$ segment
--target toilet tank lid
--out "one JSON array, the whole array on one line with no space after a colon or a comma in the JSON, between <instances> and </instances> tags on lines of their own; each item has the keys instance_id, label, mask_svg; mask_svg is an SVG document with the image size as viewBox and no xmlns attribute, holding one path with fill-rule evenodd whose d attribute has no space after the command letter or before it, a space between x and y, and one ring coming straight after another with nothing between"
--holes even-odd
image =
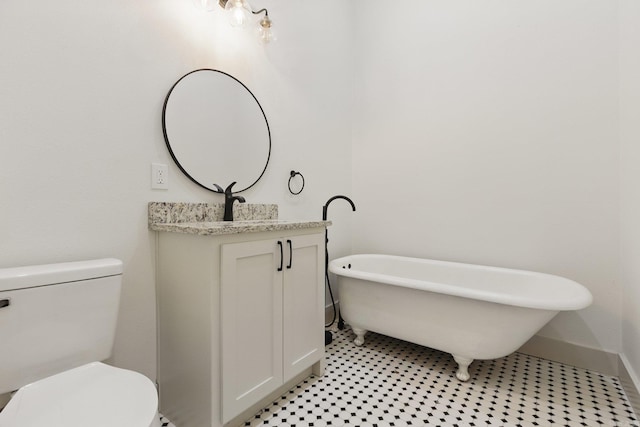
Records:
<instances>
[{"instance_id":1,"label":"toilet tank lid","mask_svg":"<svg viewBox=\"0 0 640 427\"><path fill-rule=\"evenodd\" d=\"M86 280L117 275L122 275L122 261L111 258L50 264L5 268L0 268L0 292L42 286Z\"/></svg>"}]
</instances>

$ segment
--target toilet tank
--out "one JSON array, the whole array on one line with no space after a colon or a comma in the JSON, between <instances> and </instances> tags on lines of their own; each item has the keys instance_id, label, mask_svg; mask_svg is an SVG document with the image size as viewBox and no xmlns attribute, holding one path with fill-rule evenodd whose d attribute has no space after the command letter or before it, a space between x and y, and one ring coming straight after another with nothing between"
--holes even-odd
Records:
<instances>
[{"instance_id":1,"label":"toilet tank","mask_svg":"<svg viewBox=\"0 0 640 427\"><path fill-rule=\"evenodd\" d=\"M104 360L111 355L114 340L120 297L122 262L116 259L99 259L95 260L0 269L0 394L15 390L27 384L57 373L91 362Z\"/></svg>"}]
</instances>

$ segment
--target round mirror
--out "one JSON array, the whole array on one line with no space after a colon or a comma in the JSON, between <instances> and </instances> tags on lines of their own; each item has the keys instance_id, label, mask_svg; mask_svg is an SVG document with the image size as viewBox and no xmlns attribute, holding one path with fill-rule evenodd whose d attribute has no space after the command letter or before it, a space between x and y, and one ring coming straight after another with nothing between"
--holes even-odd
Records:
<instances>
[{"instance_id":1,"label":"round mirror","mask_svg":"<svg viewBox=\"0 0 640 427\"><path fill-rule=\"evenodd\" d=\"M247 87L231 75L213 69L199 69L191 72L182 77L173 85L165 100L162 118L164 137L171 156L184 174L197 184L211 191L218 192L214 183L225 189L233 182L237 182L233 189L234 193L243 191L253 186L264 174L270 157L271 145L270 129L264 111L256 98Z\"/></svg>"}]
</instances>

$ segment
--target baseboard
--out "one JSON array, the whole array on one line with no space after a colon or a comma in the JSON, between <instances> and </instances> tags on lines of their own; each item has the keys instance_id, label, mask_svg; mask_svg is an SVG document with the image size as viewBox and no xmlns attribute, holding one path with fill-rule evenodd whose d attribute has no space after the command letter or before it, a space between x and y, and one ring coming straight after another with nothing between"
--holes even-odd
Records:
<instances>
[{"instance_id":1,"label":"baseboard","mask_svg":"<svg viewBox=\"0 0 640 427\"><path fill-rule=\"evenodd\" d=\"M619 377L620 373L620 366L623 366L623 362L617 353L609 352L536 335L521 347L518 351L522 353L598 372L606 375ZM333 309L331 305L325 306L325 320L327 324L333 319ZM339 302L335 305L339 308Z\"/></svg>"},{"instance_id":2,"label":"baseboard","mask_svg":"<svg viewBox=\"0 0 640 427\"><path fill-rule=\"evenodd\" d=\"M624 354L620 355L619 378L622 386L636 414L640 416L640 381L631 368L627 358L626 358Z\"/></svg>"},{"instance_id":3,"label":"baseboard","mask_svg":"<svg viewBox=\"0 0 640 427\"><path fill-rule=\"evenodd\" d=\"M535 336L518 350L519 352L546 359L598 372L606 375L618 377L623 388L636 414L640 416L640 382L633 371L624 355L595 349L540 336Z\"/></svg>"},{"instance_id":4,"label":"baseboard","mask_svg":"<svg viewBox=\"0 0 640 427\"><path fill-rule=\"evenodd\" d=\"M620 363L618 354L582 346L562 341L536 335L521 347L518 351L530 355L578 367L595 371L606 375L615 376L619 376L619 367Z\"/></svg>"}]
</instances>

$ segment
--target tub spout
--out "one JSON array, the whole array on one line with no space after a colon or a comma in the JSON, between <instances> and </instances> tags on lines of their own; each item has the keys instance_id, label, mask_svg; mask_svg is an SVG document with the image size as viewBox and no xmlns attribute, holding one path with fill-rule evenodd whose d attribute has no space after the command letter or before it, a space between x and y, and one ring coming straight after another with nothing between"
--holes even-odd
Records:
<instances>
[{"instance_id":1,"label":"tub spout","mask_svg":"<svg viewBox=\"0 0 640 427\"><path fill-rule=\"evenodd\" d=\"M331 202L337 199L343 199L350 203L353 210L353 211L357 211L355 205L351 199L350 198L343 195L337 195L330 198L323 207L323 220L326 221L327 219L327 211L329 206Z\"/></svg>"}]
</instances>

